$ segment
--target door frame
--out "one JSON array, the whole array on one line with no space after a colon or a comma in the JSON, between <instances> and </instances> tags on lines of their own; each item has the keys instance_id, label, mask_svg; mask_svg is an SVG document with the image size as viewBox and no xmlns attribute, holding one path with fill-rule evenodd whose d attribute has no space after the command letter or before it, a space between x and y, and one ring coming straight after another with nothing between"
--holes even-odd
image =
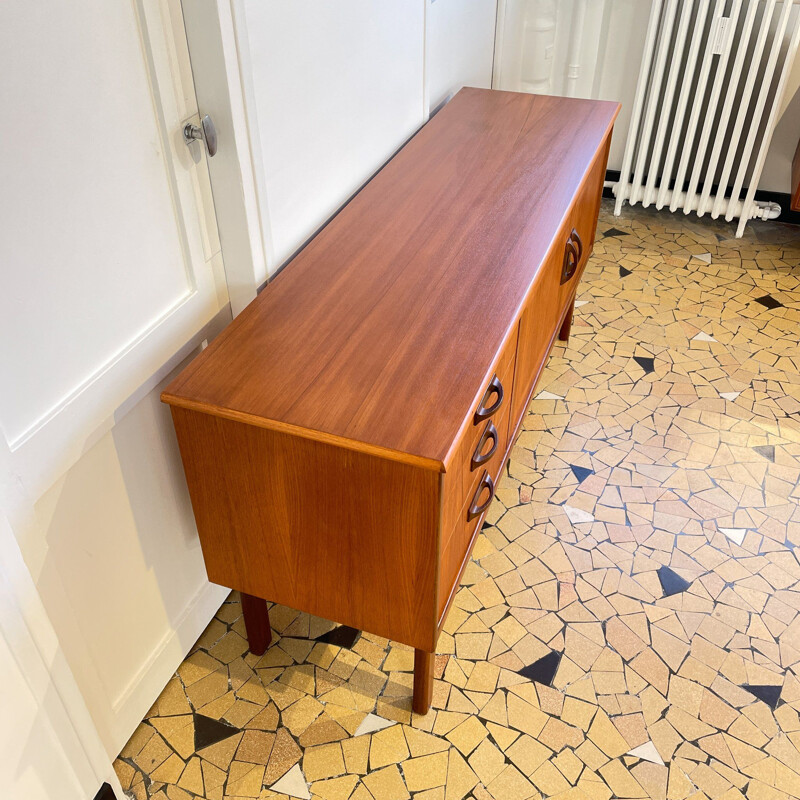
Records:
<instances>
[{"instance_id":1,"label":"door frame","mask_svg":"<svg viewBox=\"0 0 800 800\"><path fill-rule=\"evenodd\" d=\"M226 277L233 317L241 312L265 284L274 265L269 221L262 209L268 208L263 171L263 161L258 140L251 81L247 79L249 60L249 46L243 7L240 0L183 0L183 21L197 100L201 114L211 114L218 131L220 148L216 157L208 161L218 226L224 247Z\"/></svg>"}]
</instances>

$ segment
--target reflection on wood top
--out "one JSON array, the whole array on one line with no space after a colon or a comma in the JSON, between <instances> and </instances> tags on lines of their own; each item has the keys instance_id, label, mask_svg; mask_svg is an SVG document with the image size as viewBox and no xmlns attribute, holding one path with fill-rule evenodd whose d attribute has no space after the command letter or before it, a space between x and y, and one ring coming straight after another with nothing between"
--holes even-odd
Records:
<instances>
[{"instance_id":1,"label":"reflection on wood top","mask_svg":"<svg viewBox=\"0 0 800 800\"><path fill-rule=\"evenodd\" d=\"M482 389L489 370L595 154L617 115L617 103L465 88L409 142L278 275L231 325L167 387L162 399L173 404L375 452L385 452L435 468L444 466L453 442Z\"/></svg>"}]
</instances>

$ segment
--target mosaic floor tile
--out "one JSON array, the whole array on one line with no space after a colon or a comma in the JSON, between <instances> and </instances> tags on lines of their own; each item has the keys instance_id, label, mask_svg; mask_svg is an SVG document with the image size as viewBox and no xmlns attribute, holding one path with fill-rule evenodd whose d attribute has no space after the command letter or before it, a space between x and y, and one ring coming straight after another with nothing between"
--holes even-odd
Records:
<instances>
[{"instance_id":1,"label":"mosaic floor tile","mask_svg":"<svg viewBox=\"0 0 800 800\"><path fill-rule=\"evenodd\" d=\"M773 463L775 462L775 445L759 445L752 447L757 453Z\"/></svg>"},{"instance_id":2,"label":"mosaic floor tile","mask_svg":"<svg viewBox=\"0 0 800 800\"><path fill-rule=\"evenodd\" d=\"M217 743L238 733L238 729L228 724L200 714L195 714L194 719L194 750L196 751Z\"/></svg>"},{"instance_id":3,"label":"mosaic floor tile","mask_svg":"<svg viewBox=\"0 0 800 800\"><path fill-rule=\"evenodd\" d=\"M114 763L125 791L135 800L267 800L284 797L330 800L516 800L554 796L562 800L782 800L800 797L800 346L800 238L796 229L772 223L753 224L739 241L725 223L632 209L615 219L604 203L597 241L581 285L570 342L555 345L439 640L433 708L424 718L411 712L413 649L281 606L270 606L274 643L260 659L246 652L239 599L231 594Z\"/></svg>"},{"instance_id":4,"label":"mosaic floor tile","mask_svg":"<svg viewBox=\"0 0 800 800\"><path fill-rule=\"evenodd\" d=\"M541 391L536 397L537 400L562 400L565 399L561 396L548 391Z\"/></svg>"},{"instance_id":5,"label":"mosaic floor tile","mask_svg":"<svg viewBox=\"0 0 800 800\"><path fill-rule=\"evenodd\" d=\"M775 298L769 295L764 295L764 296L756 298L755 302L759 303L767 308L772 310L777 308L782 307L782 303Z\"/></svg>"},{"instance_id":6,"label":"mosaic floor tile","mask_svg":"<svg viewBox=\"0 0 800 800\"><path fill-rule=\"evenodd\" d=\"M359 631L351 627L342 625L337 627L330 631L316 637L317 642L325 643L348 648L352 647L359 635Z\"/></svg>"},{"instance_id":7,"label":"mosaic floor tile","mask_svg":"<svg viewBox=\"0 0 800 800\"><path fill-rule=\"evenodd\" d=\"M626 755L631 757L648 761L656 764L665 765L661 757L652 741L648 741L629 751Z\"/></svg>"},{"instance_id":8,"label":"mosaic floor tile","mask_svg":"<svg viewBox=\"0 0 800 800\"><path fill-rule=\"evenodd\" d=\"M655 371L654 362L654 358L652 357L634 356L634 361L644 370L645 374L649 374Z\"/></svg>"},{"instance_id":9,"label":"mosaic floor tile","mask_svg":"<svg viewBox=\"0 0 800 800\"><path fill-rule=\"evenodd\" d=\"M754 685L744 684L743 688L765 703L775 711L782 691L782 686L778 685Z\"/></svg>"},{"instance_id":10,"label":"mosaic floor tile","mask_svg":"<svg viewBox=\"0 0 800 800\"><path fill-rule=\"evenodd\" d=\"M668 597L685 591L689 588L691 584L667 566L662 566L656 571L663 590L664 596Z\"/></svg>"},{"instance_id":11,"label":"mosaic floor tile","mask_svg":"<svg viewBox=\"0 0 800 800\"><path fill-rule=\"evenodd\" d=\"M551 686L559 666L561 659L561 653L552 651L535 662L517 671L522 676L545 686Z\"/></svg>"},{"instance_id":12,"label":"mosaic floor tile","mask_svg":"<svg viewBox=\"0 0 800 800\"><path fill-rule=\"evenodd\" d=\"M310 800L311 795L302 772L298 764L293 767L293 768L271 786L272 791L292 797L301 798L301 800Z\"/></svg>"}]
</instances>

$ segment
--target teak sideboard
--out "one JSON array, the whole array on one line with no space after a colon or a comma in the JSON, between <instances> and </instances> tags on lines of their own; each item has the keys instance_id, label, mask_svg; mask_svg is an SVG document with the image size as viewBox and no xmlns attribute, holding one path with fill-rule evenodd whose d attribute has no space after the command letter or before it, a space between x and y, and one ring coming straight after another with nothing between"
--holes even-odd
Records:
<instances>
[{"instance_id":1,"label":"teak sideboard","mask_svg":"<svg viewBox=\"0 0 800 800\"><path fill-rule=\"evenodd\" d=\"M464 88L387 163L229 326L166 389L161 399L170 404L209 579L240 591L251 652L262 653L271 639L266 599L415 647L414 710L424 714L430 706L436 641L555 336L568 338L577 284L592 249L617 103Z\"/></svg>"}]
</instances>

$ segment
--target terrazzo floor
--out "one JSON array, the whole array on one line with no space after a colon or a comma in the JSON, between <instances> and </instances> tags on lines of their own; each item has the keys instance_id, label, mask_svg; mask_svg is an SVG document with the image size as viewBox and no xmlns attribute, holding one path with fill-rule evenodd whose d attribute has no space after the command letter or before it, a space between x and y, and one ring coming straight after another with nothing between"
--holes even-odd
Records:
<instances>
[{"instance_id":1,"label":"terrazzo floor","mask_svg":"<svg viewBox=\"0 0 800 800\"><path fill-rule=\"evenodd\" d=\"M576 800L639 799L775 800L800 797L800 388L800 228L754 222L740 241L728 224L632 209L617 219L604 201L594 253L582 282L569 345L556 344L439 642L433 709L423 718L410 712L413 650L281 606L270 608L275 642L261 659L248 654L238 599L231 594L114 764L125 790L135 800L310 797L326 800L524 800L543 797Z\"/></svg>"}]
</instances>

